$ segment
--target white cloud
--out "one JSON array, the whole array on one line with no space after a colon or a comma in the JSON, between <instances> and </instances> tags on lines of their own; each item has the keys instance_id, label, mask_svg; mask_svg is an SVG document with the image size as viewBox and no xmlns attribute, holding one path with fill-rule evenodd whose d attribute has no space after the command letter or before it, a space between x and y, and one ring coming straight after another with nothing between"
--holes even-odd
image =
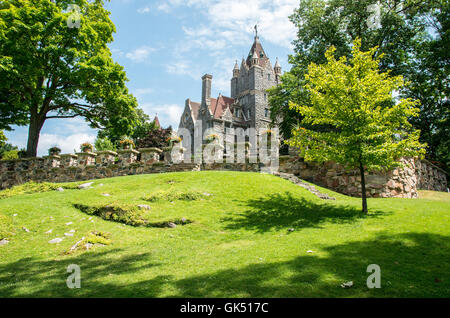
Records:
<instances>
[{"instance_id":1,"label":"white cloud","mask_svg":"<svg viewBox=\"0 0 450 318\"><path fill-rule=\"evenodd\" d=\"M169 4L165 3L162 3L157 6L157 10L162 11L166 13L169 13L171 9L171 6Z\"/></svg>"},{"instance_id":2,"label":"white cloud","mask_svg":"<svg viewBox=\"0 0 450 318\"><path fill-rule=\"evenodd\" d=\"M209 24L201 27L197 30L184 28L183 29L189 38L201 38L210 37L211 45L218 37L227 40L228 44L235 44L238 42L247 41L253 31L253 25L258 22L261 38L276 45L291 48L291 43L296 34L294 25L289 21L288 16L292 14L294 10L299 4L298 0L248 0L244 2L241 0L213 0L209 1L201 0L191 0L187 1L171 0L164 4L164 11L167 12L172 8L184 5L198 9L207 17ZM215 45L210 47L214 49Z\"/></svg>"},{"instance_id":3,"label":"white cloud","mask_svg":"<svg viewBox=\"0 0 450 318\"><path fill-rule=\"evenodd\" d=\"M144 112L152 118L157 114L160 122L163 127L167 127L170 125L175 129L178 127L179 121L181 117L184 107L177 104L162 104L144 103L139 106L144 110Z\"/></svg>"},{"instance_id":4,"label":"white cloud","mask_svg":"<svg viewBox=\"0 0 450 318\"><path fill-rule=\"evenodd\" d=\"M146 95L152 94L154 91L154 89L152 88L139 88L141 89L136 89L133 91L133 95L138 99Z\"/></svg>"},{"instance_id":5,"label":"white cloud","mask_svg":"<svg viewBox=\"0 0 450 318\"><path fill-rule=\"evenodd\" d=\"M47 150L53 146L57 146L62 149L62 153L73 153L74 150L79 151L79 147L83 142L87 142L94 143L96 136L95 134L81 133L64 136L53 134L44 133L40 135L38 154L40 156L47 155Z\"/></svg>"},{"instance_id":6,"label":"white cloud","mask_svg":"<svg viewBox=\"0 0 450 318\"><path fill-rule=\"evenodd\" d=\"M140 14L145 14L150 12L150 10L151 12L150 7L147 6L145 7L140 8L136 11Z\"/></svg>"},{"instance_id":7,"label":"white cloud","mask_svg":"<svg viewBox=\"0 0 450 318\"><path fill-rule=\"evenodd\" d=\"M125 57L126 56L129 59L135 62L142 62L146 60L150 54L150 53L155 51L155 49L147 46L143 46L141 47L136 49L130 52L126 53Z\"/></svg>"}]
</instances>

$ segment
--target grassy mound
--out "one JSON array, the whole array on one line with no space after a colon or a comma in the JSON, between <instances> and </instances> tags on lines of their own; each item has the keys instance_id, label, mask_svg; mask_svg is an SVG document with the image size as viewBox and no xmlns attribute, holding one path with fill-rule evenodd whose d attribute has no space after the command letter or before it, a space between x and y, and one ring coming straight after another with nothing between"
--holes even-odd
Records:
<instances>
[{"instance_id":1,"label":"grassy mound","mask_svg":"<svg viewBox=\"0 0 450 318\"><path fill-rule=\"evenodd\" d=\"M115 204L102 205L100 206L91 206L80 204L74 204L74 207L87 214L100 217L105 220L108 220L123 223L127 225L136 226L145 226L148 224L148 220L144 216L144 214L138 207L130 205L113 203Z\"/></svg>"},{"instance_id":2,"label":"grassy mound","mask_svg":"<svg viewBox=\"0 0 450 318\"><path fill-rule=\"evenodd\" d=\"M210 195L209 193L205 193L198 191L188 191L182 192L175 190L160 190L144 198L145 200L150 202L163 201L176 201L174 200L192 201L199 200L208 198Z\"/></svg>"},{"instance_id":3,"label":"grassy mound","mask_svg":"<svg viewBox=\"0 0 450 318\"><path fill-rule=\"evenodd\" d=\"M62 184L45 182L41 183L37 183L32 181L16 186L11 188L0 191L0 199L2 199L18 195L25 194L41 193L44 192L53 191L61 187L64 189L78 189L77 184L67 183Z\"/></svg>"},{"instance_id":4,"label":"grassy mound","mask_svg":"<svg viewBox=\"0 0 450 318\"><path fill-rule=\"evenodd\" d=\"M0 200L0 214L8 218L5 224L14 224L16 234L10 242L0 247L0 297L262 297L450 297L450 281L448 273L450 254L450 193L427 192L418 199L368 198L369 215L361 214L361 199L349 197L318 187L320 191L334 197L335 201L321 200L305 189L273 175L243 172L201 171L194 172L140 175L102 179L99 184L82 191L47 192L10 197ZM90 244L105 245L85 252L64 254L88 233L111 233L108 237L96 235L88 238ZM82 270L82 288L70 289L66 287L67 267L76 263ZM375 263L381 268L381 288L367 289L367 266ZM183 200L165 196L169 193L206 194L194 200ZM150 203L142 199L159 193L165 193ZM341 283L353 281L353 288L342 288ZM140 204L151 205L151 210L137 209ZM50 244L56 238L61 238L60 243ZM104 239L114 241L109 246ZM83 204L76 207L72 203Z\"/></svg>"}]
</instances>

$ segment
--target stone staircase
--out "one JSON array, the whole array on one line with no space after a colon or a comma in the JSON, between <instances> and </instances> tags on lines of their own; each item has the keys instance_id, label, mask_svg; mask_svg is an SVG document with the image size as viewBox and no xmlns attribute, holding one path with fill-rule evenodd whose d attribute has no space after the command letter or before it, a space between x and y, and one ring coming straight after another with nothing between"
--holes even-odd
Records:
<instances>
[{"instance_id":1,"label":"stone staircase","mask_svg":"<svg viewBox=\"0 0 450 318\"><path fill-rule=\"evenodd\" d=\"M306 189L321 199L328 200L337 200L333 197L330 197L328 194L322 193L315 188L316 187L307 183L306 183L302 180L293 174L276 172L277 173L273 173L273 174L291 182Z\"/></svg>"}]
</instances>

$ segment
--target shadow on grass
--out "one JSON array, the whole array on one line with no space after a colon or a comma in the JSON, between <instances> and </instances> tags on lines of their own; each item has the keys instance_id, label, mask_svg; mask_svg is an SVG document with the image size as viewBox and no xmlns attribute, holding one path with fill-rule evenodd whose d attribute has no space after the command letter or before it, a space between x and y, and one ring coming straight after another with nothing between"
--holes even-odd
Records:
<instances>
[{"instance_id":1,"label":"shadow on grass","mask_svg":"<svg viewBox=\"0 0 450 318\"><path fill-rule=\"evenodd\" d=\"M120 256L126 251L118 249L100 252L92 252L59 261L42 261L29 257L0 266L0 297L158 297L165 295L176 297L450 297L450 278L448 274L450 255L450 237L433 234L419 233L407 233L395 235L380 235L372 240L351 242L346 244L327 246L321 248L327 255L318 257L313 254L300 255L287 261L275 262L268 260L239 268L234 268L188 276L182 279L177 279L171 275L157 275L147 279L139 279L136 274L143 276L141 271L158 266L149 253ZM81 268L81 289L70 289L65 285L68 275L66 271L68 264L78 264ZM378 264L381 269L381 289L367 289L366 280L369 275L366 271L368 264ZM354 287L347 289L340 288L340 283L354 281Z\"/></svg>"},{"instance_id":2,"label":"shadow on grass","mask_svg":"<svg viewBox=\"0 0 450 318\"><path fill-rule=\"evenodd\" d=\"M122 285L114 283L116 275L131 274L159 265L158 263L152 262L150 253L119 256L125 252L119 248L105 251L91 251L72 257L63 258L58 260L38 260L32 257L28 257L6 264L0 264L0 297L84 297L88 296L103 297L125 297L133 295L133 297L144 297L139 292L138 284ZM71 263L80 266L81 274L81 288L71 289L67 287L66 281L71 273L67 273L67 268ZM146 287L144 296L153 297L158 295L165 277L160 276L152 280L142 282ZM111 282L100 281L109 278Z\"/></svg>"},{"instance_id":3,"label":"shadow on grass","mask_svg":"<svg viewBox=\"0 0 450 318\"><path fill-rule=\"evenodd\" d=\"M242 213L237 217L229 217L222 219L226 224L225 228L232 230L242 228L254 230L261 232L291 228L297 229L311 227L319 227L322 222L342 223L349 223L361 218L372 217L378 217L381 215L387 215L388 212L372 211L367 215L361 212L361 209L356 207L331 204L325 201L319 202L302 198L294 197L289 191L282 194L273 194L266 198L257 199L242 201L242 205L249 207L249 210Z\"/></svg>"},{"instance_id":4,"label":"shadow on grass","mask_svg":"<svg viewBox=\"0 0 450 318\"><path fill-rule=\"evenodd\" d=\"M286 262L266 262L259 264L254 264L238 269L231 269L180 280L174 282L179 291L178 297L335 297L450 297L450 277L448 273L450 254L450 237L423 233L409 233L400 235L386 236L382 235L373 240L352 242L347 244L322 247L328 253L328 257L318 257L311 254L300 256ZM381 269L381 289L369 289L366 284L369 275L366 271L369 264L378 264ZM347 289L341 288L340 283L354 281L354 287Z\"/></svg>"}]
</instances>

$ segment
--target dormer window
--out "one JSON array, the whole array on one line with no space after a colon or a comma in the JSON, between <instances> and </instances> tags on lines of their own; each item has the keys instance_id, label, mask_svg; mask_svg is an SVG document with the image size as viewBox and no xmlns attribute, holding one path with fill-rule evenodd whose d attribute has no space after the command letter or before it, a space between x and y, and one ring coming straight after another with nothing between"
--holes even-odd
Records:
<instances>
[{"instance_id":1,"label":"dormer window","mask_svg":"<svg viewBox=\"0 0 450 318\"><path fill-rule=\"evenodd\" d=\"M260 51L260 58L263 58L264 56L265 55L261 52L263 51Z\"/></svg>"}]
</instances>

